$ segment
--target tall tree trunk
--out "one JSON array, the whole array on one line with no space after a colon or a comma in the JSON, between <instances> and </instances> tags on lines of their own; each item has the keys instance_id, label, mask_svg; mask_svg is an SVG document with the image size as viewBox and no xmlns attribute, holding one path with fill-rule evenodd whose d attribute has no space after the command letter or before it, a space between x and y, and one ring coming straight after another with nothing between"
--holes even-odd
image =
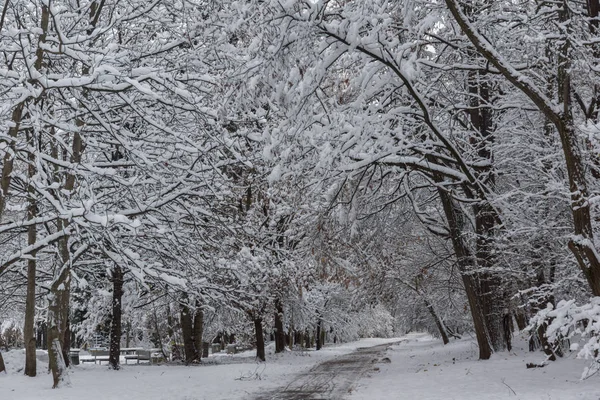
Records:
<instances>
[{"instance_id":1,"label":"tall tree trunk","mask_svg":"<svg viewBox=\"0 0 600 400\"><path fill-rule=\"evenodd\" d=\"M448 224L451 240L455 254L470 308L475 332L479 349L479 358L483 360L489 359L492 353L492 349L479 293L477 281L475 279L473 258L464 240L463 233L464 216L462 211L452 198L451 193L439 187L438 192L440 197Z\"/></svg>"},{"instance_id":2,"label":"tall tree trunk","mask_svg":"<svg viewBox=\"0 0 600 400\"><path fill-rule=\"evenodd\" d=\"M48 333L47 338L48 342L49 366L53 376L53 388L57 388L63 384L69 385L70 381L67 372L67 368L64 357L62 347L62 341L65 332L69 309L70 283L70 261L68 257L68 248L63 248L67 244L61 241L61 263L57 277L51 286L48 311ZM67 253L67 258L63 258L65 249Z\"/></svg>"},{"instance_id":3,"label":"tall tree trunk","mask_svg":"<svg viewBox=\"0 0 600 400\"><path fill-rule=\"evenodd\" d=\"M253 320L255 328L256 343L257 349L257 358L262 361L266 361L265 350L264 336L262 324L262 318L254 316Z\"/></svg>"},{"instance_id":4,"label":"tall tree trunk","mask_svg":"<svg viewBox=\"0 0 600 400\"><path fill-rule=\"evenodd\" d=\"M186 360L186 366L198 360L197 352L195 348L194 340L193 335L193 325L192 316L189 308L187 304L180 304L181 310L180 317L181 315L181 326L184 345L185 358Z\"/></svg>"},{"instance_id":5,"label":"tall tree trunk","mask_svg":"<svg viewBox=\"0 0 600 400\"><path fill-rule=\"evenodd\" d=\"M505 341L502 326L502 311L504 307L502 283L498 274L490 272L498 261L493 255L494 239L494 231L496 223L496 215L495 211L487 199L482 199L473 206L475 218L476 248L475 253L477 264L481 271L477 273L479 280L479 295L483 313L492 347L496 351L504 350ZM490 90L489 85L483 72L469 72L467 82L469 97L469 117L473 131L470 141L471 145L475 148L483 166L476 171L476 177L488 187L494 189L495 181L491 146L494 140L494 129ZM471 58L476 59L476 54L471 51ZM471 15L472 10L466 12Z\"/></svg>"},{"instance_id":6,"label":"tall tree trunk","mask_svg":"<svg viewBox=\"0 0 600 400\"><path fill-rule=\"evenodd\" d=\"M25 375L35 377L37 372L36 359L36 341L34 329L35 321L36 263L36 253L34 250L27 262L27 285L25 315L25 320L23 333L26 351L25 370ZM28 215L28 220L33 220L37 215L37 209L34 188L30 186L28 189L29 194ZM35 224L28 226L28 245L32 245L36 243L37 230ZM35 161L35 157L30 154L29 158L28 175L31 180L36 172ZM30 142L35 139L28 134Z\"/></svg>"},{"instance_id":7,"label":"tall tree trunk","mask_svg":"<svg viewBox=\"0 0 600 400\"><path fill-rule=\"evenodd\" d=\"M124 278L124 274L122 268L117 264L115 264L112 270L113 296L112 301L112 309L110 333L109 358L109 367L115 370L120 370L120 343L122 332L122 302Z\"/></svg>"},{"instance_id":8,"label":"tall tree trunk","mask_svg":"<svg viewBox=\"0 0 600 400\"><path fill-rule=\"evenodd\" d=\"M320 316L319 317L316 329L316 350L320 350L322 347L321 337L322 325L322 320Z\"/></svg>"},{"instance_id":9,"label":"tall tree trunk","mask_svg":"<svg viewBox=\"0 0 600 400\"><path fill-rule=\"evenodd\" d=\"M203 345L203 340L202 342L203 334L204 314L202 310L197 303L197 308L194 316L193 325L193 334L194 344L197 355L197 361L200 361L202 357Z\"/></svg>"},{"instance_id":10,"label":"tall tree trunk","mask_svg":"<svg viewBox=\"0 0 600 400\"><path fill-rule=\"evenodd\" d=\"M278 297L275 301L275 343L276 347L275 352L280 353L285 350L285 345L286 341L283 322L283 306Z\"/></svg>"}]
</instances>

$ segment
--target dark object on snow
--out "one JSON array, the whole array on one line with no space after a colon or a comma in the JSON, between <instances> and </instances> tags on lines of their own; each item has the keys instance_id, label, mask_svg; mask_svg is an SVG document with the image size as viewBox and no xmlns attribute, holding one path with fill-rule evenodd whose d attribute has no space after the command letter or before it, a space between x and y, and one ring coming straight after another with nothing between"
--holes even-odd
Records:
<instances>
[{"instance_id":1,"label":"dark object on snow","mask_svg":"<svg viewBox=\"0 0 600 400\"><path fill-rule=\"evenodd\" d=\"M526 366L527 369L534 368L542 368L546 366L547 364L544 363L540 364L531 363L527 363Z\"/></svg>"}]
</instances>

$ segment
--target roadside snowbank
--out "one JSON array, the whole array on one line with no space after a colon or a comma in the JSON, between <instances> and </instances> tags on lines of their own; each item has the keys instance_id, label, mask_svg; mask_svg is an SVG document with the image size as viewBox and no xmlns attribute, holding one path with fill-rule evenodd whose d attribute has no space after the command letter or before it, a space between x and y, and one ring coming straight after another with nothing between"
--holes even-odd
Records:
<instances>
[{"instance_id":1,"label":"roadside snowbank","mask_svg":"<svg viewBox=\"0 0 600 400\"><path fill-rule=\"evenodd\" d=\"M541 352L529 353L525 338L517 338L513 351L494 354L490 360L478 361L478 349L473 339L454 341L445 346L438 340L422 335L408 335L402 343L390 347L386 354L390 362L382 362L375 364L372 371L358 383L350 399L357 400L392 399L410 400L414 399L431 400L485 400L508 399L539 400L598 400L600 396L600 376L594 376L584 381L580 380L584 367L591 361L575 359L575 352L543 368L526 369L526 362L540 363L545 358Z\"/></svg>"}]
</instances>

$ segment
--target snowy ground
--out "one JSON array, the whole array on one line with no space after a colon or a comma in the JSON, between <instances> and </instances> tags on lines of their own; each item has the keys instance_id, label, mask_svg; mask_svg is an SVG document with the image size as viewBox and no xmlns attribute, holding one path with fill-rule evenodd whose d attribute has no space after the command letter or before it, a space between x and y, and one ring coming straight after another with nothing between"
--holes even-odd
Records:
<instances>
[{"instance_id":1,"label":"snowy ground","mask_svg":"<svg viewBox=\"0 0 600 400\"><path fill-rule=\"evenodd\" d=\"M73 367L70 375L71 387L51 390L52 378L47 373L47 357L40 351L38 366L38 376L34 378L24 377L22 370L24 363L24 350L3 353L8 371L8 375L0 374L0 400L83 400L214 400L249 399L262 392L285 385L296 375L306 371L319 363L351 352L359 348L397 341L399 339L365 339L360 341L336 346L328 346L320 351L292 352L277 355L269 354L266 363L257 363L251 351L231 356L220 354L215 357L210 357L210 364L188 367L183 366L136 364L123 365L120 371L109 371L105 363L101 365L87 364Z\"/></svg>"},{"instance_id":2,"label":"snowy ground","mask_svg":"<svg viewBox=\"0 0 600 400\"><path fill-rule=\"evenodd\" d=\"M524 338L517 338L515 347L511 353L500 353L493 355L491 360L477 361L478 351L473 339L466 339L443 346L441 342L424 335L408 335L402 343L393 346L385 353L391 363L377 363L370 373L362 379L354 390L348 400L372 400L379 399L474 400L518 399L529 400L600 400L600 376L593 376L584 381L580 380L584 368L590 361L574 359L574 353L543 368L527 369L525 365L530 362L538 363L544 360L543 353L528 353Z\"/></svg>"},{"instance_id":3,"label":"snowy ground","mask_svg":"<svg viewBox=\"0 0 600 400\"><path fill-rule=\"evenodd\" d=\"M344 360L346 355L360 348L401 341L400 345L390 345L386 354L390 362L378 356L379 361L367 367L368 371L355 385L347 396L349 400L422 400L524 399L528 400L600 400L600 376L594 376L584 381L580 380L581 373L588 362L570 356L540 369L525 369L526 362L542 362L543 354L526 352L525 340L518 340L513 352L496 354L489 361L478 361L474 340L468 338L443 346L440 341L423 334L412 334L398 339L367 339L343 345L327 347L318 352L289 352L279 355L270 354L266 363L257 363L250 352L229 356L223 354L210 358L211 364L190 367L169 365L127 365L120 371L111 371L104 365L87 364L74 367L70 375L72 385L68 388L52 390L43 352L39 354L38 377L28 378L22 375L24 356L23 350L4 353L9 375L0 374L0 400L82 400L214 400L255 399L266 393L275 394L299 377L310 374L309 370L318 364L336 359Z\"/></svg>"}]
</instances>

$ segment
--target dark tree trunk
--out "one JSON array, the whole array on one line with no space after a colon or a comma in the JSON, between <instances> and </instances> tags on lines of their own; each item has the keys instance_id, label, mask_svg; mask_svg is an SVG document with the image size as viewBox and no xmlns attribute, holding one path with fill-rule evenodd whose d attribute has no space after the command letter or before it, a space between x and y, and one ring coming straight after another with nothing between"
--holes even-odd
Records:
<instances>
[{"instance_id":1,"label":"dark tree trunk","mask_svg":"<svg viewBox=\"0 0 600 400\"><path fill-rule=\"evenodd\" d=\"M36 252L31 252L31 258L27 262L27 279L26 302L24 328L23 333L26 353L25 366L25 375L32 377L36 377L36 346L34 330L35 320L36 282ZM35 219L38 213L35 196L35 190L33 186L29 185L28 190L29 196L28 201L27 216L29 220ZM28 245L32 245L36 243L37 239L37 229L35 223L27 228L27 241ZM31 179L36 173L36 164L34 155L30 153L29 157L28 175ZM32 134L27 132L27 141L33 141Z\"/></svg>"},{"instance_id":2,"label":"dark tree trunk","mask_svg":"<svg viewBox=\"0 0 600 400\"><path fill-rule=\"evenodd\" d=\"M35 291L36 259L31 259L27 261L27 296L25 302L25 326L23 329L23 338L25 342L25 375L30 376L36 376L37 370L35 352L36 343L34 331L35 319ZM35 243L35 227L33 230L33 238L31 235L31 229L29 229L29 240L30 244ZM31 255L35 258L35 253Z\"/></svg>"},{"instance_id":3,"label":"dark tree trunk","mask_svg":"<svg viewBox=\"0 0 600 400\"><path fill-rule=\"evenodd\" d=\"M262 361L266 361L265 350L264 336L262 324L262 318L258 317L253 317L253 320L255 328L256 343L257 351L257 358Z\"/></svg>"},{"instance_id":4,"label":"dark tree trunk","mask_svg":"<svg viewBox=\"0 0 600 400\"><path fill-rule=\"evenodd\" d=\"M321 337L322 324L322 320L319 318L316 329L316 350L320 350L322 348Z\"/></svg>"},{"instance_id":5,"label":"dark tree trunk","mask_svg":"<svg viewBox=\"0 0 600 400\"><path fill-rule=\"evenodd\" d=\"M462 278L470 308L479 350L479 358L483 360L490 359L492 352L492 347L490 343L480 297L478 293L478 288L473 269L473 258L470 253L467 245L464 241L463 232L464 216L459 206L455 204L450 193L443 189L439 188L438 190L448 224L449 231L459 270Z\"/></svg>"},{"instance_id":6,"label":"dark tree trunk","mask_svg":"<svg viewBox=\"0 0 600 400\"><path fill-rule=\"evenodd\" d=\"M67 316L67 320L66 322L64 335L62 343L62 347L63 357L65 361L65 364L68 368L70 365L70 359L69 354L71 346L71 339L70 322L70 318L68 314Z\"/></svg>"},{"instance_id":7,"label":"dark tree trunk","mask_svg":"<svg viewBox=\"0 0 600 400\"><path fill-rule=\"evenodd\" d=\"M188 365L198 360L196 351L194 343L193 332L193 322L191 313L188 306L185 304L181 304L181 326L183 339L186 364Z\"/></svg>"},{"instance_id":8,"label":"dark tree trunk","mask_svg":"<svg viewBox=\"0 0 600 400\"><path fill-rule=\"evenodd\" d=\"M6 369L3 358L1 351L0 352L0 373L4 372L5 373L6 373Z\"/></svg>"},{"instance_id":9,"label":"dark tree trunk","mask_svg":"<svg viewBox=\"0 0 600 400\"><path fill-rule=\"evenodd\" d=\"M122 332L122 299L123 293L124 275L123 271L119 265L114 265L112 272L113 293L112 306L112 311L110 333L109 358L109 367L115 370L120 369L120 343Z\"/></svg>"},{"instance_id":10,"label":"dark tree trunk","mask_svg":"<svg viewBox=\"0 0 600 400\"><path fill-rule=\"evenodd\" d=\"M506 340L502 326L502 311L504 307L503 295L500 278L497 274L489 272L495 267L496 259L493 255L494 233L496 222L496 212L486 199L482 199L472 207L475 215L476 253L477 266L484 272L478 272L481 307L487 328L490 341L494 351L500 351L504 349ZM474 131L470 141L471 145L476 149L478 155L487 167L477 168L476 177L489 187L494 189L495 183L491 146L494 140L492 107L491 107L489 85L483 72L469 72L467 81L469 96L469 118ZM477 58L476 54L471 54L472 58ZM471 13L471 10L467 9L467 13Z\"/></svg>"},{"instance_id":11,"label":"dark tree trunk","mask_svg":"<svg viewBox=\"0 0 600 400\"><path fill-rule=\"evenodd\" d=\"M203 346L202 342L203 332L204 315L202 309L198 307L195 314L193 323L193 327L194 343L197 359L198 362L201 359Z\"/></svg>"},{"instance_id":12,"label":"dark tree trunk","mask_svg":"<svg viewBox=\"0 0 600 400\"><path fill-rule=\"evenodd\" d=\"M275 316L275 343L276 347L275 352L278 353L284 352L285 348L286 339L283 324L283 307L280 300L278 298L275 302L275 309L276 307Z\"/></svg>"},{"instance_id":13,"label":"dark tree trunk","mask_svg":"<svg viewBox=\"0 0 600 400\"><path fill-rule=\"evenodd\" d=\"M60 263L59 270L59 274L55 279L51 286L51 297L48 308L48 323L47 337L49 360L49 367L52 372L53 378L53 388L59 387L63 382L70 385L62 345L68 321L70 301L70 280L71 276L70 261L70 252L68 246L68 236L59 241ZM59 228L64 229L63 220L59 220Z\"/></svg>"},{"instance_id":14,"label":"dark tree trunk","mask_svg":"<svg viewBox=\"0 0 600 400\"><path fill-rule=\"evenodd\" d=\"M445 345L449 343L448 333L447 335L447 330L442 320L440 319L433 306L426 298L423 298L423 299L425 303L426 307L432 316L434 320L442 338L444 346Z\"/></svg>"}]
</instances>

